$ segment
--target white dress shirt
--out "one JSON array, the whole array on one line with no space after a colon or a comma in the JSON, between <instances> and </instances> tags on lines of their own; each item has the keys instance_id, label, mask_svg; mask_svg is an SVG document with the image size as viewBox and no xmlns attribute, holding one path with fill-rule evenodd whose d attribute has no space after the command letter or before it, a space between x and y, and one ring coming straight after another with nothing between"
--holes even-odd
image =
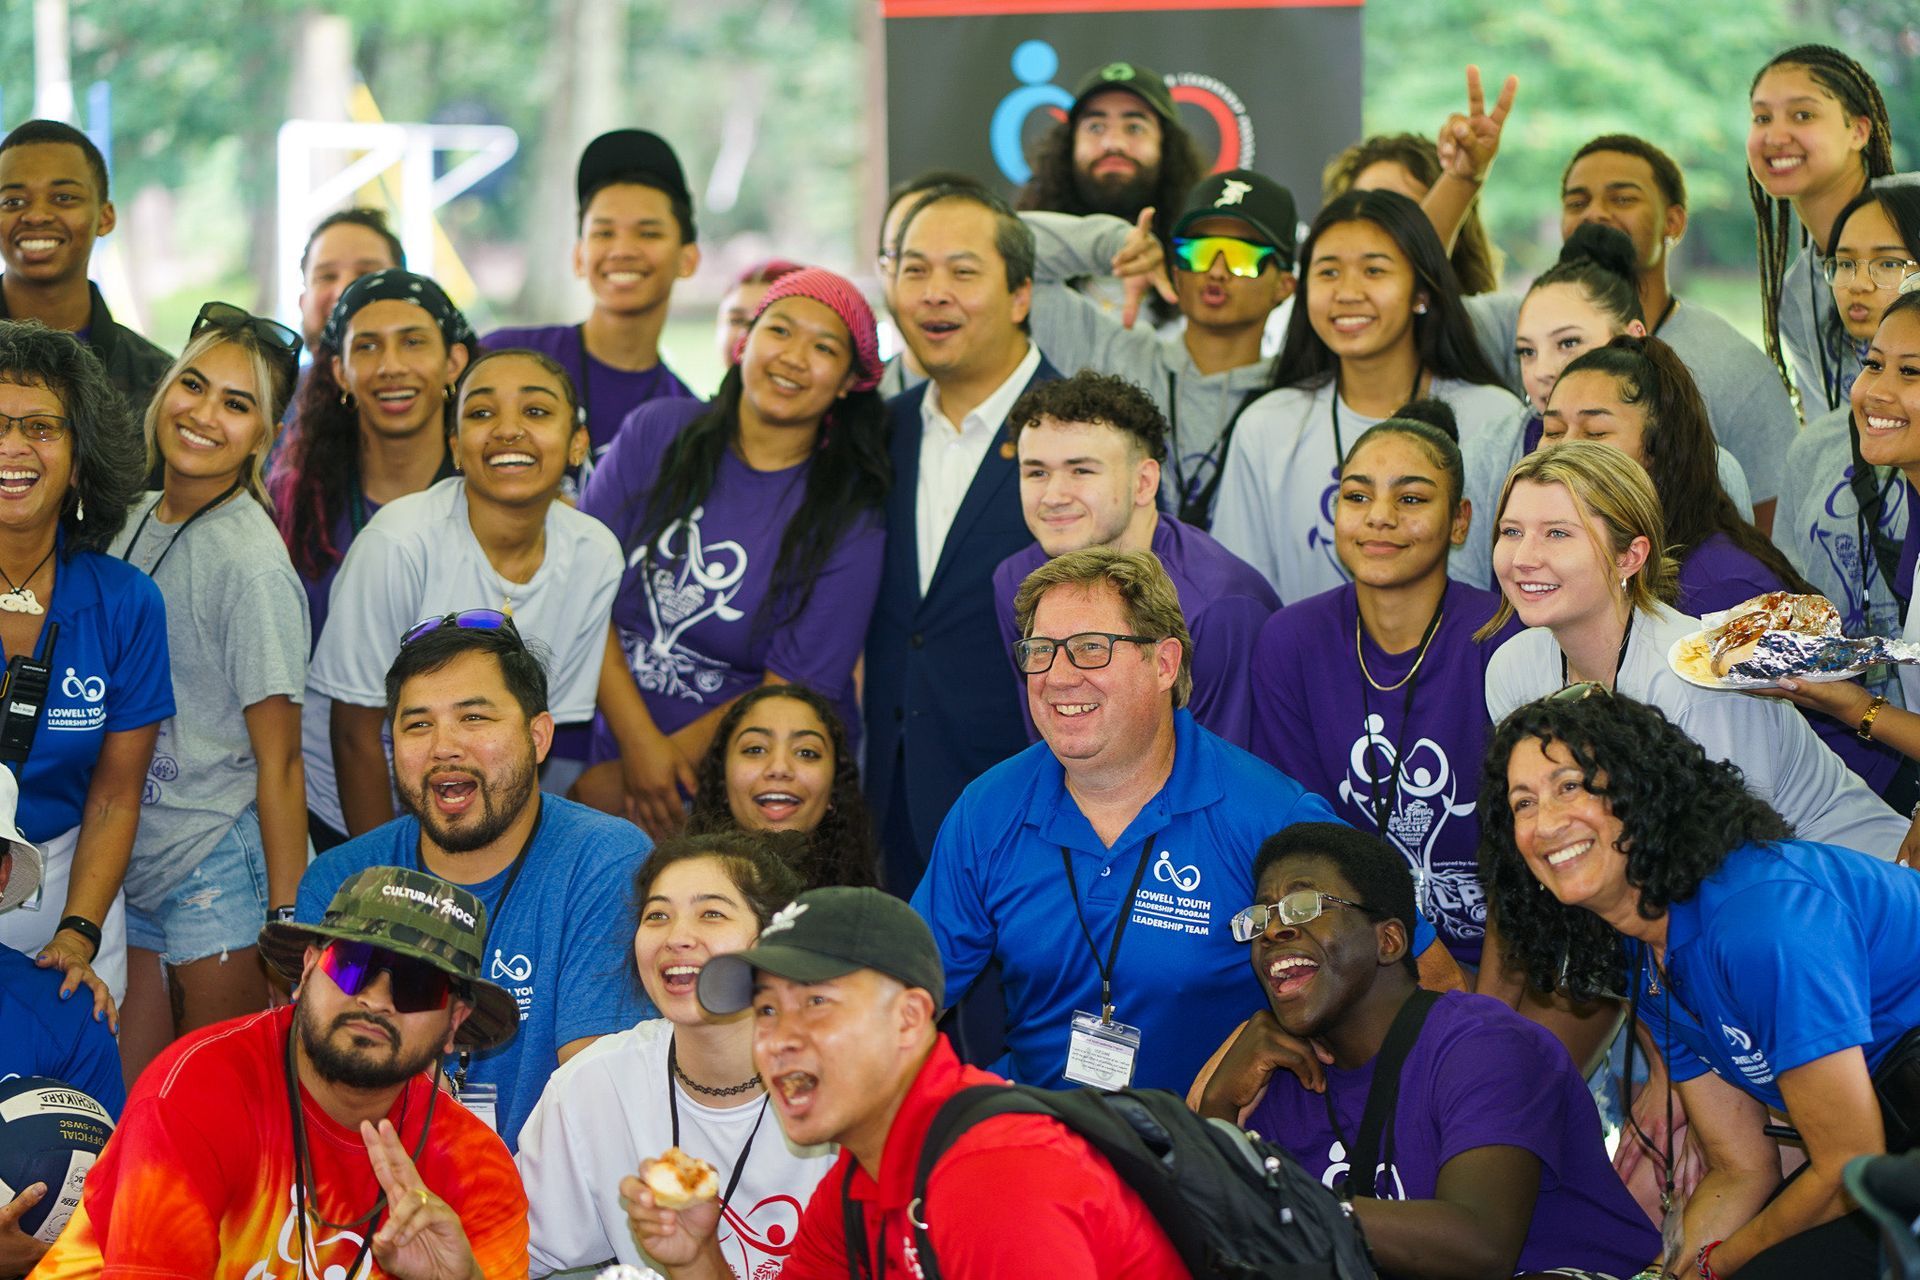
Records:
<instances>
[{"instance_id":1,"label":"white dress shirt","mask_svg":"<svg viewBox=\"0 0 1920 1280\"><path fill-rule=\"evenodd\" d=\"M999 436L1009 411L1039 366L1041 352L1030 342L1025 356L1008 378L955 426L940 408L940 390L937 380L930 385L922 403L922 437L915 504L919 583L922 596L926 593L939 560L945 540L983 459Z\"/></svg>"}]
</instances>

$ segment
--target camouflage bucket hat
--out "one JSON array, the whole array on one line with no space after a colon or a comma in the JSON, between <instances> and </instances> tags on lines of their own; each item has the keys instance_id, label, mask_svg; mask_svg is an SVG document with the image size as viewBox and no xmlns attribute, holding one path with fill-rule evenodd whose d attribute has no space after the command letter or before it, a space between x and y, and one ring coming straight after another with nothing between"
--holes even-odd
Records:
<instances>
[{"instance_id":1,"label":"camouflage bucket hat","mask_svg":"<svg viewBox=\"0 0 1920 1280\"><path fill-rule=\"evenodd\" d=\"M318 925L271 921L260 932L258 944L262 956L290 983L300 983L306 949L337 939L369 943L428 964L454 977L456 992L473 1005L473 1012L456 1032L455 1043L459 1048L484 1049L507 1043L518 1029L517 1001L505 989L480 977L488 913L472 893L428 873L383 865L358 872L340 887Z\"/></svg>"}]
</instances>

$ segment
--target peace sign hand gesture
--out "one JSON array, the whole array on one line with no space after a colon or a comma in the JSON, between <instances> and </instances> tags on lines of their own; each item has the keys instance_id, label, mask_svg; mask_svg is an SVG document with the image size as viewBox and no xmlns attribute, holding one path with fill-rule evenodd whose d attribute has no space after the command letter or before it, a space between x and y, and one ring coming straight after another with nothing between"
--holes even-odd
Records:
<instances>
[{"instance_id":1,"label":"peace sign hand gesture","mask_svg":"<svg viewBox=\"0 0 1920 1280\"><path fill-rule=\"evenodd\" d=\"M376 1177L388 1200L387 1222L372 1237L371 1250L381 1269L396 1280L471 1280L482 1275L459 1219L452 1207L427 1189L391 1122L383 1118L377 1127L363 1120L360 1128Z\"/></svg>"},{"instance_id":2,"label":"peace sign hand gesture","mask_svg":"<svg viewBox=\"0 0 1920 1280\"><path fill-rule=\"evenodd\" d=\"M1441 128L1436 143L1443 170L1450 175L1478 184L1484 181L1497 153L1502 130L1517 93L1518 76L1508 76L1491 111L1487 111L1480 70L1475 64L1466 68L1468 111L1451 114Z\"/></svg>"}]
</instances>

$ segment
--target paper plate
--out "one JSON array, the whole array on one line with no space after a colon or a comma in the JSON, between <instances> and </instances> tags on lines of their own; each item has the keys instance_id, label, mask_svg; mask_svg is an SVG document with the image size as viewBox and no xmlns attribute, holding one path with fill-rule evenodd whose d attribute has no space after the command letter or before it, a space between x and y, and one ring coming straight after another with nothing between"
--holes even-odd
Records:
<instances>
[{"instance_id":1,"label":"paper plate","mask_svg":"<svg viewBox=\"0 0 1920 1280\"><path fill-rule=\"evenodd\" d=\"M1721 691L1745 691L1777 687L1776 681L1746 677L1719 677L1699 675L1683 667L1682 656L1690 647L1705 653L1707 631L1703 629L1677 639L1670 648L1667 657L1668 666L1675 675L1690 684L1706 689ZM1839 671L1810 673L1794 677L1794 679L1811 683L1822 683L1851 679L1869 668L1865 664Z\"/></svg>"}]
</instances>

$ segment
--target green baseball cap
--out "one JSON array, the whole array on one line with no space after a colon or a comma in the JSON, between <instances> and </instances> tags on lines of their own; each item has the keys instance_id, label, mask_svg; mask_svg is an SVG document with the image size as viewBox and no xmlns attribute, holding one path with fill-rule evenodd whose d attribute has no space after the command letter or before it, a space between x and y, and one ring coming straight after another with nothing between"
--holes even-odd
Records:
<instances>
[{"instance_id":1,"label":"green baseball cap","mask_svg":"<svg viewBox=\"0 0 1920 1280\"><path fill-rule=\"evenodd\" d=\"M711 1013L724 1015L738 1012L751 1004L754 972L758 969L802 984L826 981L868 968L930 993L937 1008L944 1003L944 967L929 925L904 901L875 888L842 886L809 890L776 913L749 950L711 957L698 974L697 990L701 1005Z\"/></svg>"},{"instance_id":2,"label":"green baseball cap","mask_svg":"<svg viewBox=\"0 0 1920 1280\"><path fill-rule=\"evenodd\" d=\"M1109 90L1122 90L1136 95L1165 122L1177 121L1177 109L1163 77L1152 69L1136 63L1116 61L1104 65L1086 74L1076 86L1069 118L1076 119L1087 99L1097 93Z\"/></svg>"},{"instance_id":3,"label":"green baseball cap","mask_svg":"<svg viewBox=\"0 0 1920 1280\"><path fill-rule=\"evenodd\" d=\"M455 978L458 992L474 1009L455 1034L456 1047L486 1050L508 1042L518 1030L519 1014L515 998L502 987L481 978L483 942L487 931L487 911L478 898L465 889L427 873L394 866L374 866L358 872L339 887L319 925L270 921L259 933L258 948L269 964L293 985L302 979L306 948L338 940L365 942L428 964Z\"/></svg>"}]
</instances>

